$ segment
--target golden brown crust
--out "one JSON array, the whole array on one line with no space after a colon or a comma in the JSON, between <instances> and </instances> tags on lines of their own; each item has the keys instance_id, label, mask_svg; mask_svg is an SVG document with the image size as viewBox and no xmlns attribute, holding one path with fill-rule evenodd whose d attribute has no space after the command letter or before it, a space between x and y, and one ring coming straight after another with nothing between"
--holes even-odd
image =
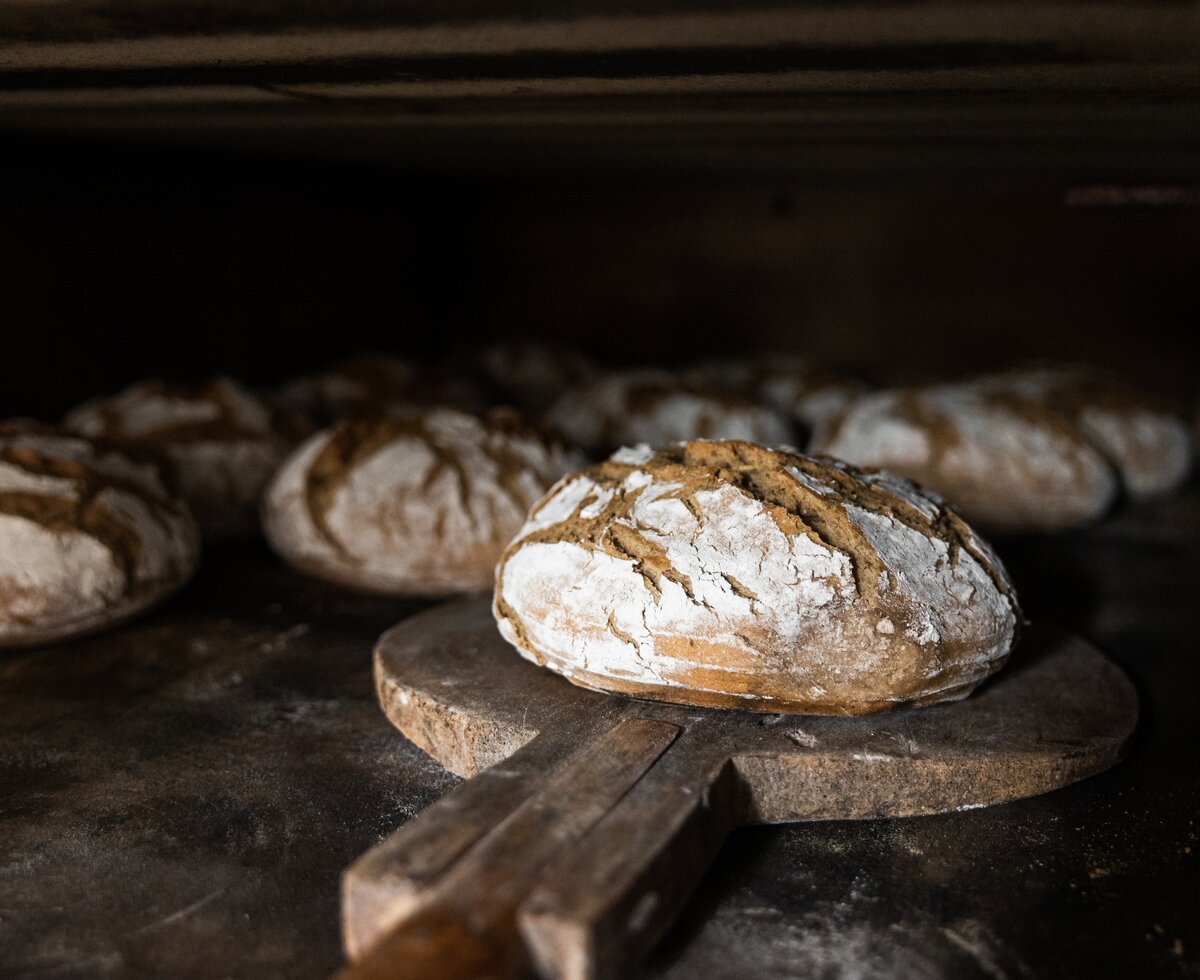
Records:
<instances>
[{"instance_id":1,"label":"golden brown crust","mask_svg":"<svg viewBox=\"0 0 1200 980\"><path fill-rule=\"evenodd\" d=\"M482 419L447 408L423 410L409 409L346 419L302 446L282 468L270 488L264 508L264 525L273 547L291 563L314 575L366 590L399 595L442 595L490 588L497 557L519 527L530 506L570 464L559 446L509 411L497 411Z\"/></svg>"},{"instance_id":2,"label":"golden brown crust","mask_svg":"<svg viewBox=\"0 0 1200 980\"><path fill-rule=\"evenodd\" d=\"M812 448L859 465L880 467L922 484L953 502L971 522L992 532L1019 533L1062 530L1082 526L1100 517L1114 502L1117 491L1117 474L1107 457L1096 448L1075 420L1041 399L1003 386L974 383L878 392L860 399L818 433Z\"/></svg>"},{"instance_id":3,"label":"golden brown crust","mask_svg":"<svg viewBox=\"0 0 1200 980\"><path fill-rule=\"evenodd\" d=\"M1054 412L1106 459L1122 481L1127 494L1135 498L1154 496L1177 488L1186 478L1195 448L1185 425L1156 394L1142 391L1112 373L1093 368L1077 366L1057 368L1037 367L984 377L978 384L994 398L1001 399L1015 411L1033 407Z\"/></svg>"},{"instance_id":4,"label":"golden brown crust","mask_svg":"<svg viewBox=\"0 0 1200 980\"><path fill-rule=\"evenodd\" d=\"M585 686L709 706L852 715L963 696L1005 662L1021 620L1015 594L998 560L950 507L900 480L741 441L681 443L628 461L608 460L565 480L532 512L526 528L507 549L498 568L494 610L503 633L523 654ZM923 566L903 552L907 541L939 542L926 559L942 567ZM745 555L712 551L731 535L744 539ZM561 605L560 595L590 596L587 606ZM973 612L964 597L978 593L984 606ZM731 489L747 501L744 506L729 499ZM640 579L642 600L628 575ZM820 652L813 660L805 651L811 644ZM763 520L777 529L764 535Z\"/></svg>"},{"instance_id":5,"label":"golden brown crust","mask_svg":"<svg viewBox=\"0 0 1200 980\"><path fill-rule=\"evenodd\" d=\"M153 470L141 468L84 440L45 425L5 424L0 431L0 465L8 475L9 489L0 489L0 516L17 519L14 529L27 522L64 541L85 537L103 547L115 572L103 571L93 564L78 569L79 578L66 588L54 576L63 574L57 557L44 567L40 553L22 553L15 575L6 575L0 598L3 608L0 647L28 646L88 633L127 619L157 603L187 582L194 570L197 543L194 524L184 505L164 493ZM93 583L89 573L108 574L117 591ZM147 532L168 550L147 553ZM136 518L125 507L137 500ZM95 554L80 561L96 562Z\"/></svg>"},{"instance_id":6,"label":"golden brown crust","mask_svg":"<svg viewBox=\"0 0 1200 980\"><path fill-rule=\"evenodd\" d=\"M292 409L271 406L229 378L220 377L201 384L183 384L152 380L135 385L116 395L93 400L70 413L64 423L69 429L140 460L152 460L161 470L169 487L188 500L206 535L215 538L251 536L257 532L257 504L262 488L288 451L311 430L306 421Z\"/></svg>"},{"instance_id":7,"label":"golden brown crust","mask_svg":"<svg viewBox=\"0 0 1200 980\"><path fill-rule=\"evenodd\" d=\"M164 495L152 495L144 483L115 477L110 473L101 474L77 459L40 451L29 445L2 443L0 447L0 462L30 475L69 480L75 485L71 498L28 492L0 492L0 514L22 517L52 531L81 530L104 545L129 582L134 582L133 569L137 566L142 547L141 534L124 519L107 508L98 498L105 489L115 489L141 499L148 514L160 520L160 509L172 512L177 518L187 515L180 503ZM40 426L35 429L24 428L12 434L59 435L58 431L49 426Z\"/></svg>"}]
</instances>

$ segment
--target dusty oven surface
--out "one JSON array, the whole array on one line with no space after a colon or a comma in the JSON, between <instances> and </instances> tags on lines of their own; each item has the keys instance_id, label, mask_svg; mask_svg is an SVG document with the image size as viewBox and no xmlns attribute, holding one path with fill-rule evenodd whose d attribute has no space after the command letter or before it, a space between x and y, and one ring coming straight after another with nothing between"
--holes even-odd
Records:
<instances>
[{"instance_id":1,"label":"dusty oven surface","mask_svg":"<svg viewBox=\"0 0 1200 980\"><path fill-rule=\"evenodd\" d=\"M142 623L44 653L8 653L0 664L0 738L4 746L4 805L0 815L0 945L8 975L75 977L323 976L339 964L338 875L355 857L457 782L397 734L378 710L371 687L368 652L379 631L420 605L348 595L289 573L263 550L248 547L210 556L192 589ZM1010 547L1008 560L1028 583L1035 618L1053 616L1089 634L1131 674L1143 695L1144 719L1129 759L1103 775L1046 796L978 811L909 820L827 823L740 831L731 839L693 902L644 973L660 977L790 975L949 976L1184 975L1194 966L1196 814L1200 806L1192 690L1200 678L1189 650L1197 560L1195 522L1200 499L1194 489L1173 501L1138 511L1071 542Z\"/></svg>"}]
</instances>

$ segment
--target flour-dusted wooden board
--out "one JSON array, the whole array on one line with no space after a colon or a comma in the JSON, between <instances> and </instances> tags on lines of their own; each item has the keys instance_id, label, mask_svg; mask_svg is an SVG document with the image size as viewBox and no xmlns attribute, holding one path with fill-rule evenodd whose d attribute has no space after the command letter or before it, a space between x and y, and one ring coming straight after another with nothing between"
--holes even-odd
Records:
<instances>
[{"instance_id":1,"label":"flour-dusted wooden board","mask_svg":"<svg viewBox=\"0 0 1200 980\"><path fill-rule=\"evenodd\" d=\"M918 815L975 808L1041 793L1100 772L1116 761L1137 720L1137 694L1119 669L1081 639L1032 633L1003 674L967 701L856 719L695 709L587 692L521 659L497 634L486 599L453 602L412 618L384 635L376 652L376 683L384 711L408 738L456 773L472 778L353 865L344 879L343 914L351 977L548 975L577 977L618 975L657 941L732 828L755 823Z\"/></svg>"}]
</instances>

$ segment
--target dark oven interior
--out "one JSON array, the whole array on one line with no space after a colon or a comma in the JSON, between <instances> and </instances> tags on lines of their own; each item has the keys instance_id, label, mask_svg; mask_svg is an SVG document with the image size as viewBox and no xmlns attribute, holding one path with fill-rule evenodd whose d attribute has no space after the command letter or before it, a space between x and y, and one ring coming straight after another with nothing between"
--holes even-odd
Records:
<instances>
[{"instance_id":1,"label":"dark oven interior","mask_svg":"<svg viewBox=\"0 0 1200 980\"><path fill-rule=\"evenodd\" d=\"M1186 182L1147 181L1135 167L1101 181L1083 165L1041 174L982 172L717 172L677 163L674 169L524 168L507 173L431 171L377 162L321 161L310 156L173 149L127 142L8 138L4 150L3 276L12 363L26 366L4 386L4 413L55 417L82 399L154 374L198 380L220 371L263 385L364 350L451 361L476 344L512 337L567 342L611 364L680 364L700 357L777 349L852 369L879 383L918 383L1047 360L1113 367L1191 411L1197 375L1189 334L1197 306L1197 223Z\"/></svg>"},{"instance_id":2,"label":"dark oven interior","mask_svg":"<svg viewBox=\"0 0 1200 980\"><path fill-rule=\"evenodd\" d=\"M221 372L264 388L363 351L388 352L452 371L483 344L523 338L574 345L606 365L674 365L762 351L800 354L885 386L936 382L1040 362L1108 367L1164 402L1195 431L1200 385L1200 112L1194 12L1169 4L939 4L727 9L705 2L654 5L461 3L437 12L375 4L69 3L0 9L0 284L4 324L0 416L55 420L83 400L152 376L199 381ZM381 631L430 603L357 594L290 572L259 542L207 551L195 582L170 604L139 624L48 650L0 651L0 974L31 977L319 977L341 964L337 882L350 862L459 783L383 720L372 687L368 653ZM1194 477L1177 495L1122 507L1087 530L998 541L1034 628L1065 628L1093 640L1134 679L1142 715L1125 761L1105 774L1042 798L918 819L812 823L739 830L639 975L659 977L1193 976L1198 960L1195 584L1200 573L1200 495Z\"/></svg>"}]
</instances>

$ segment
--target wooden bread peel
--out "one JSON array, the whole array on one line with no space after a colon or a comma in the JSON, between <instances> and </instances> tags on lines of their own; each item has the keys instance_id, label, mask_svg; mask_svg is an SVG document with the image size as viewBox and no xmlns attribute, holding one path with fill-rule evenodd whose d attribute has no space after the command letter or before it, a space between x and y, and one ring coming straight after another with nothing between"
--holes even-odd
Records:
<instances>
[{"instance_id":1,"label":"wooden bread peel","mask_svg":"<svg viewBox=\"0 0 1200 980\"><path fill-rule=\"evenodd\" d=\"M744 825L814 820L913 816L980 807L1043 793L1100 772L1116 762L1137 721L1137 698L1131 683L1111 661L1077 637L1029 633L1010 666L967 701L864 717L823 717L691 708L589 692L523 660L498 636L486 598L446 603L385 633L376 650L376 685L385 713L409 739L453 772L470 778L350 866L343 879L343 932L350 963L338 976L343 980L543 976L575 978L625 976L670 925L731 830Z\"/></svg>"}]
</instances>

